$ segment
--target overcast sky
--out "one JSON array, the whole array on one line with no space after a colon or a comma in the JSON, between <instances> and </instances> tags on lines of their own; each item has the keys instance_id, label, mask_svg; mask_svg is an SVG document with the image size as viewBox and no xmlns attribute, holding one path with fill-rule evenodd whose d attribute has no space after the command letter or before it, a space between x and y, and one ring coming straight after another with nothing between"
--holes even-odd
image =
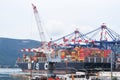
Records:
<instances>
[{"instance_id":1,"label":"overcast sky","mask_svg":"<svg viewBox=\"0 0 120 80\"><path fill-rule=\"evenodd\" d=\"M73 31L77 28L82 32L85 33L94 29L99 28L102 23L106 23L107 27L108 27L120 34L119 27L120 29L120 0L0 0L0 37L5 37L19 39L29 39L40 40L37 28L36 22L34 16L33 10L31 4L32 3L36 5L39 12L40 18L42 23L42 27L44 27L45 32L49 38L53 38L54 39L56 38L72 32Z\"/></svg>"}]
</instances>

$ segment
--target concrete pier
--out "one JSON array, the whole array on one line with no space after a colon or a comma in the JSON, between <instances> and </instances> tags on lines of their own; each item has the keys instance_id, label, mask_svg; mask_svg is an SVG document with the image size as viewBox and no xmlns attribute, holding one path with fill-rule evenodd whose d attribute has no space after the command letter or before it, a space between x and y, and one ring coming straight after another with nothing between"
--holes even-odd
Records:
<instances>
[{"instance_id":1,"label":"concrete pier","mask_svg":"<svg viewBox=\"0 0 120 80\"><path fill-rule=\"evenodd\" d=\"M61 75L63 74L58 74L55 76L60 78L58 80L73 80L73 76L74 78L74 80L98 80L96 79L101 80L111 80L111 72L109 71L102 71L98 73L93 76L94 75L90 76L89 75L89 79L87 79L85 73L83 72L76 72L76 74L67 74L63 75L65 74ZM16 74L11 74L11 76L18 79L19 78L21 80L50 80L48 79L47 78L47 74L33 73L32 72L32 76L30 73L25 73L19 74L20 73ZM117 80L120 80L120 74L119 76L120 72L115 71L117 72L115 72L114 70L113 74L113 78L117 78ZM52 80L56 80L57 79L54 79Z\"/></svg>"}]
</instances>

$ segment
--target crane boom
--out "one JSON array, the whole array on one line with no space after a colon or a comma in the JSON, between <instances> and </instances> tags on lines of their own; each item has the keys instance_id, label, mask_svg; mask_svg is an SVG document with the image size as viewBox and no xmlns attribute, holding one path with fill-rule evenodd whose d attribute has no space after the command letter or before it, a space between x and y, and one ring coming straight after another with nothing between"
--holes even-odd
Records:
<instances>
[{"instance_id":1,"label":"crane boom","mask_svg":"<svg viewBox=\"0 0 120 80\"><path fill-rule=\"evenodd\" d=\"M38 52L43 52L45 55L46 53L47 59L48 60L52 59L50 58L50 54L53 52L53 49L48 46L48 44L45 39L45 36L42 25L41 26L41 22L38 11L35 5L33 3L32 5L34 12L34 14L36 21L39 33L42 44L41 47L38 48ZM34 51L36 50L34 49L33 49Z\"/></svg>"},{"instance_id":2,"label":"crane boom","mask_svg":"<svg viewBox=\"0 0 120 80\"><path fill-rule=\"evenodd\" d=\"M33 3L32 5L34 12L34 14L37 25L39 33L40 38L42 43L46 42L45 41L45 36L42 25L41 26L41 22L38 11L35 5Z\"/></svg>"}]
</instances>

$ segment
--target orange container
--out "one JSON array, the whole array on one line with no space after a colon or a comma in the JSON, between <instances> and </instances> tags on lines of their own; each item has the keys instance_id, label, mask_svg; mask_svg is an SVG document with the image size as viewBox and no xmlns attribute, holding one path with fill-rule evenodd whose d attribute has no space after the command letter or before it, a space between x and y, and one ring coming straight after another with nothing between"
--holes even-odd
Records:
<instances>
[{"instance_id":1,"label":"orange container","mask_svg":"<svg viewBox=\"0 0 120 80\"><path fill-rule=\"evenodd\" d=\"M65 52L66 51L62 51L61 54L61 59L64 59L66 57Z\"/></svg>"},{"instance_id":2,"label":"orange container","mask_svg":"<svg viewBox=\"0 0 120 80\"><path fill-rule=\"evenodd\" d=\"M50 77L50 78L47 79L49 80L55 80L55 79Z\"/></svg>"},{"instance_id":3,"label":"orange container","mask_svg":"<svg viewBox=\"0 0 120 80\"><path fill-rule=\"evenodd\" d=\"M84 53L80 53L79 58L80 61L84 61L85 55L84 57Z\"/></svg>"},{"instance_id":4,"label":"orange container","mask_svg":"<svg viewBox=\"0 0 120 80\"><path fill-rule=\"evenodd\" d=\"M110 55L111 51L112 50L104 50L104 57L108 57Z\"/></svg>"}]
</instances>

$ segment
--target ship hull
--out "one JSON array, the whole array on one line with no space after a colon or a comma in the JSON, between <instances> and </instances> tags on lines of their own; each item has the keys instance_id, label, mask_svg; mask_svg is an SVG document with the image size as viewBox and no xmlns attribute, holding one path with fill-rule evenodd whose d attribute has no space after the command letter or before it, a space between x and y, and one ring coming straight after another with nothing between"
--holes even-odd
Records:
<instances>
[{"instance_id":1,"label":"ship hull","mask_svg":"<svg viewBox=\"0 0 120 80\"><path fill-rule=\"evenodd\" d=\"M99 70L110 70L110 63L95 63L81 62L67 62L69 63L63 62L57 62L59 63L54 63L53 70L62 71L67 71L65 70L74 72L79 71L83 71L86 70L84 71L88 70L86 71L90 70L94 71ZM17 63L18 66L24 71L29 71L30 70L42 72L45 71L43 72L47 71L47 67L45 62L41 62L37 63L31 63L31 67L30 69L29 66L30 63Z\"/></svg>"}]
</instances>

